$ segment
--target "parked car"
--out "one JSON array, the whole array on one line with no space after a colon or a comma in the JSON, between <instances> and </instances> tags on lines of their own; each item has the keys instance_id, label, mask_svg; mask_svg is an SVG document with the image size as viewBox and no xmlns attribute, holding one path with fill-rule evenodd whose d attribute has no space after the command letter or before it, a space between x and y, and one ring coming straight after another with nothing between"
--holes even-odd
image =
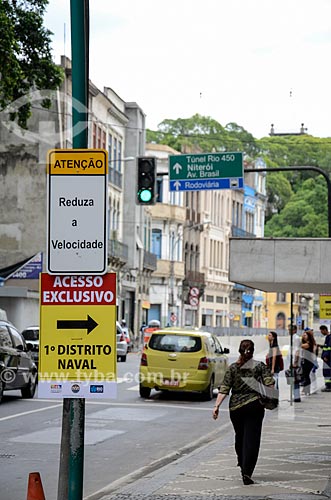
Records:
<instances>
[{"instance_id":1,"label":"parked car","mask_svg":"<svg viewBox=\"0 0 331 500\"><path fill-rule=\"evenodd\" d=\"M198 392L202 394L204 399L212 400L214 388L218 387L221 383L228 365L228 357L229 349L223 349L218 337L211 333L177 328L165 328L153 332L141 356L140 371L140 397L149 398L152 389L161 390Z\"/></svg>"},{"instance_id":2,"label":"parked car","mask_svg":"<svg viewBox=\"0 0 331 500\"><path fill-rule=\"evenodd\" d=\"M21 332L21 333L30 349L32 359L35 363L38 369L39 359L39 326L30 326L26 328Z\"/></svg>"},{"instance_id":3,"label":"parked car","mask_svg":"<svg viewBox=\"0 0 331 500\"><path fill-rule=\"evenodd\" d=\"M117 355L117 359L123 362L125 362L127 357L128 348L128 344L126 340L125 334L122 329L120 324L117 320L116 323L116 341Z\"/></svg>"},{"instance_id":4,"label":"parked car","mask_svg":"<svg viewBox=\"0 0 331 500\"><path fill-rule=\"evenodd\" d=\"M31 359L30 348L26 343L23 337L13 325L9 321L0 320L0 403L2 399L4 391L11 390L20 389L23 398L33 398L35 392L37 380L37 368L33 360Z\"/></svg>"},{"instance_id":5,"label":"parked car","mask_svg":"<svg viewBox=\"0 0 331 500\"><path fill-rule=\"evenodd\" d=\"M125 336L126 341L128 346L128 351L126 352L131 352L132 348L132 340L129 332L129 328L128 328L125 320L122 320L120 324L120 325Z\"/></svg>"}]
</instances>

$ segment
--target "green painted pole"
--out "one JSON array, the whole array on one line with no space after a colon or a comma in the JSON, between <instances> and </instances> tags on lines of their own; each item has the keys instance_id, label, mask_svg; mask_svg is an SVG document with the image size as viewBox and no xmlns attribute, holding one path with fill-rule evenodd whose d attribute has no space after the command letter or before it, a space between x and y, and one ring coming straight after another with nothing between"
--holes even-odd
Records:
<instances>
[{"instance_id":1,"label":"green painted pole","mask_svg":"<svg viewBox=\"0 0 331 500\"><path fill-rule=\"evenodd\" d=\"M71 0L71 40L72 62L72 97L73 101L72 114L73 149L88 148L88 97L89 75L89 0Z\"/></svg>"},{"instance_id":2,"label":"green painted pole","mask_svg":"<svg viewBox=\"0 0 331 500\"><path fill-rule=\"evenodd\" d=\"M72 59L72 136L74 149L83 149L88 147L88 97L89 75L89 0L71 0L71 37ZM69 454L68 495L68 500L82 500L83 494L84 452L85 414L85 400L81 398L77 399L70 399L70 410L68 414L69 422Z\"/></svg>"}]
</instances>

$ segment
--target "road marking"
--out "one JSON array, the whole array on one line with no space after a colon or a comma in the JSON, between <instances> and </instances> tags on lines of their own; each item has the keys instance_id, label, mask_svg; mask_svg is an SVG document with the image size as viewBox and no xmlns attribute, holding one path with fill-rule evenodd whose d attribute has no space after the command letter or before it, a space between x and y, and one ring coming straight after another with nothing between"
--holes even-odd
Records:
<instances>
[{"instance_id":1,"label":"road marking","mask_svg":"<svg viewBox=\"0 0 331 500\"><path fill-rule=\"evenodd\" d=\"M58 404L56 404L52 406L41 408L35 410L31 410L24 412L19 413L0 418L0 422L12 419L39 412L44 411L58 407L62 406L62 403Z\"/></svg>"},{"instance_id":2,"label":"road marking","mask_svg":"<svg viewBox=\"0 0 331 500\"><path fill-rule=\"evenodd\" d=\"M137 391L138 393L139 389L139 384L128 388L127 390L132 391Z\"/></svg>"}]
</instances>

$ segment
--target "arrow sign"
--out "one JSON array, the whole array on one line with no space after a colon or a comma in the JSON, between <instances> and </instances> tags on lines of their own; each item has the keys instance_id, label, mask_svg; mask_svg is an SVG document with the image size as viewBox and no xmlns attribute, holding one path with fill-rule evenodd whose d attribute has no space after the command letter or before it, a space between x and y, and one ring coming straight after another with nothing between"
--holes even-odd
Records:
<instances>
[{"instance_id":1,"label":"arrow sign","mask_svg":"<svg viewBox=\"0 0 331 500\"><path fill-rule=\"evenodd\" d=\"M98 324L88 315L86 320L58 320L57 323L57 329L70 329L68 330L75 329L87 329L87 334L89 334Z\"/></svg>"},{"instance_id":2,"label":"arrow sign","mask_svg":"<svg viewBox=\"0 0 331 500\"><path fill-rule=\"evenodd\" d=\"M182 165L181 165L178 163L176 163L173 167L173 168L178 176L179 173L181 169L182 171Z\"/></svg>"},{"instance_id":3,"label":"arrow sign","mask_svg":"<svg viewBox=\"0 0 331 500\"><path fill-rule=\"evenodd\" d=\"M181 182L179 181L175 181L174 184L177 191L178 191L181 186Z\"/></svg>"}]
</instances>

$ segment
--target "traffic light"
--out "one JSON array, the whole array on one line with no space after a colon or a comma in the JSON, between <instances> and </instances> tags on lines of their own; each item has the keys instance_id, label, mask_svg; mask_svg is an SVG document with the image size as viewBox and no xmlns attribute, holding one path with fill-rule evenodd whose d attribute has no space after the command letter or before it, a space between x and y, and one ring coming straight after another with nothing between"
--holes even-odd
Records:
<instances>
[{"instance_id":1,"label":"traffic light","mask_svg":"<svg viewBox=\"0 0 331 500\"><path fill-rule=\"evenodd\" d=\"M137 179L137 195L136 200L138 205L151 205L155 204L156 190L156 158L152 157L138 157L137 160L138 164Z\"/></svg>"}]
</instances>

